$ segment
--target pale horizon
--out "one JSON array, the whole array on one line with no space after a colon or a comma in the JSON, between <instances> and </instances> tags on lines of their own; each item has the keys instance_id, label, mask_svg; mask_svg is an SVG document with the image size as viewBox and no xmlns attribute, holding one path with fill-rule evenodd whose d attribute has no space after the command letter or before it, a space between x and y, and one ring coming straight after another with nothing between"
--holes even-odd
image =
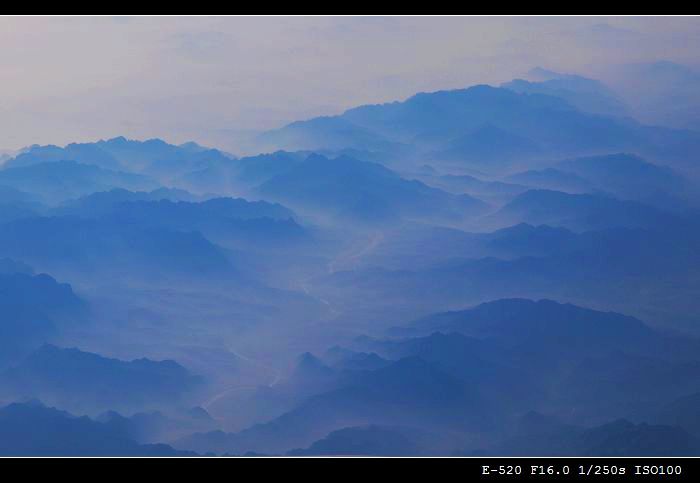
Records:
<instances>
[{"instance_id":1,"label":"pale horizon","mask_svg":"<svg viewBox=\"0 0 700 483\"><path fill-rule=\"evenodd\" d=\"M1 150L16 150L36 143L61 145L122 136L137 139L161 138L177 144L190 141L235 152L238 140L253 132L281 127L289 122L339 113L353 106L402 100L418 92L456 89L478 84L496 85L522 76L535 67L611 81L617 66L665 60L696 68L700 63L698 18L666 17L273 17L6 17L0 19L0 39L6 47L0 53L4 68L0 73L5 93L0 98L3 110Z\"/></svg>"}]
</instances>

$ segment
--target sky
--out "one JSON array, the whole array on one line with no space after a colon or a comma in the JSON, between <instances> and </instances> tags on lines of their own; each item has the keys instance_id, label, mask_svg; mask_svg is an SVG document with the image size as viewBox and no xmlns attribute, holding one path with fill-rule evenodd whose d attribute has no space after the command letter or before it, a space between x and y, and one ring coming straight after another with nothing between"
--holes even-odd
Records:
<instances>
[{"instance_id":1,"label":"sky","mask_svg":"<svg viewBox=\"0 0 700 483\"><path fill-rule=\"evenodd\" d=\"M236 152L238 141L255 131L279 127L294 120L339 113L351 106L405 99L416 92L460 88L480 83L498 84L523 75L535 66L604 79L622 64L666 60L700 67L700 17L215 17L0 17L0 113L0 149L15 149L32 144L63 144L123 136L138 139L157 137L177 143L191 140Z\"/></svg>"}]
</instances>

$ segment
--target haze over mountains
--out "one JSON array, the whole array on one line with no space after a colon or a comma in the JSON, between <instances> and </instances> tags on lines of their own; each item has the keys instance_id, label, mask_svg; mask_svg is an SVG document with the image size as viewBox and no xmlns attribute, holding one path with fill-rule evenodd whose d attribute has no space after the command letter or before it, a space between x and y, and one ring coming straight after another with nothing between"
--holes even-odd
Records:
<instances>
[{"instance_id":1,"label":"haze over mountains","mask_svg":"<svg viewBox=\"0 0 700 483\"><path fill-rule=\"evenodd\" d=\"M258 154L239 156L193 143L173 145L159 139L139 141L122 137L64 146L31 145L5 160L0 171L0 454L5 455L504 455L699 455L700 443L697 403L700 392L700 251L700 132L690 129L698 109L682 123L650 124L652 105L632 104L618 90L594 79L537 69L512 82L417 94L403 101L354 107L338 115L297 121L257 136ZM669 85L694 86L695 77L663 64L652 75L670 75Z\"/></svg>"}]
</instances>

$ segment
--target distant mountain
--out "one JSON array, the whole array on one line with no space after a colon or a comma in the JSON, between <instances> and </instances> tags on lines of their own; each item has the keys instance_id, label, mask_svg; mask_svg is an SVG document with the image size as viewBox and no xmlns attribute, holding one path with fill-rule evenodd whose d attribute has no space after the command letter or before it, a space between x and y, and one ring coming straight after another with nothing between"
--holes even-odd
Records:
<instances>
[{"instance_id":1,"label":"distant mountain","mask_svg":"<svg viewBox=\"0 0 700 483\"><path fill-rule=\"evenodd\" d=\"M518 196L489 218L489 222L494 222L503 226L522 222L536 225L545 224L555 226L561 226L577 231L601 229L613 227L653 227L663 225L668 219L668 215L650 206L637 202L620 200L609 196L593 194L572 194L548 190L530 190Z\"/></svg>"},{"instance_id":2,"label":"distant mountain","mask_svg":"<svg viewBox=\"0 0 700 483\"><path fill-rule=\"evenodd\" d=\"M700 84L700 72L689 66L666 60L619 65L611 74L613 85L631 108L632 114L643 122L655 125L662 125L682 129L700 130L700 96L697 91Z\"/></svg>"},{"instance_id":3,"label":"distant mountain","mask_svg":"<svg viewBox=\"0 0 700 483\"><path fill-rule=\"evenodd\" d=\"M80 308L82 304L79 298L75 296L69 284L59 283L49 275L45 274L34 275L27 273L27 265L14 261L14 270L0 273L0 280L2 287L0 294L0 300L7 304L24 305L55 312L70 311Z\"/></svg>"},{"instance_id":4,"label":"distant mountain","mask_svg":"<svg viewBox=\"0 0 700 483\"><path fill-rule=\"evenodd\" d=\"M619 420L587 431L582 435L583 454L587 456L679 456L697 455L700 450L697 440L693 438L681 428L661 425L635 424L625 420Z\"/></svg>"},{"instance_id":5,"label":"distant mountain","mask_svg":"<svg viewBox=\"0 0 700 483\"><path fill-rule=\"evenodd\" d=\"M197 196L182 189L162 187L148 192L134 192L119 188L104 192L96 192L76 200L71 200L65 204L69 205L79 201L103 203L106 204L119 202L138 201L158 201L165 200L175 202L198 202L205 201L209 197Z\"/></svg>"},{"instance_id":6,"label":"distant mountain","mask_svg":"<svg viewBox=\"0 0 700 483\"><path fill-rule=\"evenodd\" d=\"M677 164L687 171L695 169L688 161L688 153L700 153L700 137L697 133L641 125L632 119L608 116L581 111L561 97L536 93L519 93L509 89L478 85L464 89L417 94L401 102L362 106L348 110L341 115L296 122L266 135L267 144L286 149L339 150L343 148L377 151L391 154L390 158L425 162L427 157L438 163L441 153L451 158L450 164L461 163L467 166L476 159L492 158L495 162L480 161L479 167L502 175L504 162L536 156L543 160L618 151L632 151ZM581 82L561 79L557 82Z\"/></svg>"},{"instance_id":7,"label":"distant mountain","mask_svg":"<svg viewBox=\"0 0 700 483\"><path fill-rule=\"evenodd\" d=\"M41 145L33 145L27 148L15 157L9 160L4 164L4 168L19 168L39 164L63 161L74 161L78 163L98 166L104 169L113 170L119 170L125 168L121 164L118 159L94 144L84 144L72 143L63 148L53 145L39 146Z\"/></svg>"},{"instance_id":8,"label":"distant mountain","mask_svg":"<svg viewBox=\"0 0 700 483\"><path fill-rule=\"evenodd\" d=\"M510 199L516 195L528 190L527 186L511 183L499 181L486 181L470 175L459 175L451 174L439 175L435 173L423 173L418 177L429 185L454 193L467 193L482 198L491 198L496 200L505 199Z\"/></svg>"},{"instance_id":9,"label":"distant mountain","mask_svg":"<svg viewBox=\"0 0 700 483\"><path fill-rule=\"evenodd\" d=\"M195 434L179 440L175 446L203 452L242 454L248 451L297 455L361 454L386 456L396 450L413 454L450 454L466 448L465 454L572 455L694 454L696 443L684 430L675 427L617 422L587 429L534 416L518 424L517 417L531 408L544 408L571 421L609 419L625 407L633 414L697 385L697 363L672 363L659 359L683 344L668 341L633 318L550 302L500 301L491 305L482 322L474 321L478 336L435 333L425 337L363 341L383 356L400 360L374 369L337 373L335 387L310 397L285 414L237 433L212 432ZM531 304L537 311L519 318L519 305ZM502 441L489 450L478 451L485 440ZM315 373L324 366L307 357ZM503 386L508 387L509 398L503 398ZM687 357L697 350L683 349ZM628 356L635 351L646 356ZM510 434L516 422L516 435ZM611 392L609 385L620 388Z\"/></svg>"},{"instance_id":10,"label":"distant mountain","mask_svg":"<svg viewBox=\"0 0 700 483\"><path fill-rule=\"evenodd\" d=\"M185 201L172 201L168 199L138 199L137 195L128 200L120 200L118 196L113 200L108 200L103 194L95 194L78 201L89 211L94 213L96 208L100 209L97 214L104 216L113 216L133 223L140 220L157 225L176 226L192 226L202 221L215 219L224 220L228 219L247 220L263 218L268 218L276 220L287 220L292 219L296 216L292 211L279 204L260 201L251 202L241 198L214 198L204 201L197 202ZM79 208L69 214L85 215Z\"/></svg>"},{"instance_id":11,"label":"distant mountain","mask_svg":"<svg viewBox=\"0 0 700 483\"><path fill-rule=\"evenodd\" d=\"M521 172L508 176L505 180L509 182L527 186L534 188L566 192L569 193L591 193L594 189L594 184L590 181L576 174L559 169L553 168L546 168L539 170L529 170Z\"/></svg>"},{"instance_id":12,"label":"distant mountain","mask_svg":"<svg viewBox=\"0 0 700 483\"><path fill-rule=\"evenodd\" d=\"M313 213L321 213L327 216L339 216L359 221L380 222L406 217L411 218L429 217L457 220L469 218L486 210L486 204L468 195L455 195L427 186L421 182L405 180L392 171L379 164L360 161L346 157L331 159L318 155L312 155L286 173L275 176L262 184L258 189L261 196L288 204Z\"/></svg>"},{"instance_id":13,"label":"distant mountain","mask_svg":"<svg viewBox=\"0 0 700 483\"><path fill-rule=\"evenodd\" d=\"M312 397L291 411L267 423L256 425L238 433L225 433L219 432L195 434L178 442L175 446L224 453L241 454L248 451L278 453L309 445L334 430L350 426L367 424L402 425L411 426L419 420L424 427L481 428L489 425L488 421L475 393L461 382L418 358L406 358L379 370L353 372L340 388Z\"/></svg>"},{"instance_id":14,"label":"distant mountain","mask_svg":"<svg viewBox=\"0 0 700 483\"><path fill-rule=\"evenodd\" d=\"M179 176L185 173L206 168L212 166L227 165L236 157L216 149L205 148L194 143L188 143L178 146L174 146L157 139L141 142L116 138L111 140L97 143L102 148L115 156L132 171L137 171L166 182L174 180Z\"/></svg>"},{"instance_id":15,"label":"distant mountain","mask_svg":"<svg viewBox=\"0 0 700 483\"><path fill-rule=\"evenodd\" d=\"M151 217L154 224L190 226L202 218L215 219L245 219L268 218L279 220L287 220L295 217L294 212L278 204L261 201L249 201L242 198L219 198L201 199L182 190L160 188L150 192L132 192L121 188L105 192L96 192L76 200L70 201L59 207L51 210L51 214L90 217L116 216L121 217L129 217L129 222L134 222L136 217L145 220ZM174 220L181 217L186 220Z\"/></svg>"},{"instance_id":16,"label":"distant mountain","mask_svg":"<svg viewBox=\"0 0 700 483\"><path fill-rule=\"evenodd\" d=\"M471 166L481 166L487 169L493 169L495 165L506 166L509 161L526 159L542 154L543 150L537 143L527 138L488 124L479 127L450 141L439 150L431 155L434 159L453 161L469 161Z\"/></svg>"},{"instance_id":17,"label":"distant mountain","mask_svg":"<svg viewBox=\"0 0 700 483\"><path fill-rule=\"evenodd\" d=\"M182 408L169 409L165 412L159 411L138 412L126 417L113 410L106 411L98 416L95 420L110 427L115 432L127 435L131 439L139 443L153 443L177 439L197 431L205 431L212 430L218 427L218 422L211 417L206 410L200 407Z\"/></svg>"},{"instance_id":18,"label":"distant mountain","mask_svg":"<svg viewBox=\"0 0 700 483\"><path fill-rule=\"evenodd\" d=\"M194 434L178 441L176 446L202 452L242 454L249 451L298 455L325 454L389 454L410 449L410 454L457 453L590 455L691 454L698 449L693 439L680 428L618 422L601 426L597 421L612 421L622 410L635 415L698 387L697 379L699 342L658 332L632 317L548 301L500 300L470 310L436 315L417 324L426 332L435 328L453 331L410 338L359 339L354 343L383 363L369 369L349 369L343 365L361 352L336 347L327 354L336 372L311 355L302 356L298 368L309 379L335 378L326 390L306 398L282 415L237 433L212 432ZM533 416L518 424L518 417L534 408L566 419L564 424ZM487 440L496 446L479 452ZM509 397L503 398L503 386L508 387ZM591 421L591 429L580 428Z\"/></svg>"},{"instance_id":19,"label":"distant mountain","mask_svg":"<svg viewBox=\"0 0 700 483\"><path fill-rule=\"evenodd\" d=\"M319 380L323 381L333 376L334 372L331 368L327 367L322 361L308 351L299 357L291 377L296 385L305 384L309 382L314 383Z\"/></svg>"},{"instance_id":20,"label":"distant mountain","mask_svg":"<svg viewBox=\"0 0 700 483\"><path fill-rule=\"evenodd\" d=\"M70 285L59 283L48 275L33 275L26 265L5 259L0 264L3 268L0 272L0 311L3 315L0 324L0 367L13 361L56 336L59 332L58 325L67 319L75 322L81 319L84 303L73 292Z\"/></svg>"},{"instance_id":21,"label":"distant mountain","mask_svg":"<svg viewBox=\"0 0 700 483\"><path fill-rule=\"evenodd\" d=\"M20 262L7 258L2 258L0 261L0 274L12 274L16 273L28 275L34 275L34 271L32 267L24 263Z\"/></svg>"},{"instance_id":22,"label":"distant mountain","mask_svg":"<svg viewBox=\"0 0 700 483\"><path fill-rule=\"evenodd\" d=\"M450 228L419 224L404 224L393 230L386 230L371 252L366 254L354 267L381 267L395 269L409 267L413 270L448 266L460 263L469 258L497 257L503 259L511 259L528 256L535 257L549 256L579 249L577 235L564 228L544 225L534 226L523 223L488 233L472 233ZM432 250L426 251L425 246L430 246Z\"/></svg>"},{"instance_id":23,"label":"distant mountain","mask_svg":"<svg viewBox=\"0 0 700 483\"><path fill-rule=\"evenodd\" d=\"M262 154L255 156L240 158L234 165L236 179L240 182L250 186L256 186L270 179L275 176L286 173L290 170L297 164L305 160L309 154L301 153L290 153L283 151L279 151L271 154Z\"/></svg>"},{"instance_id":24,"label":"distant mountain","mask_svg":"<svg viewBox=\"0 0 700 483\"><path fill-rule=\"evenodd\" d=\"M521 419L513 436L494 448L484 451L477 451L479 455L519 456L591 456L606 457L645 456L684 456L697 455L699 450L698 441L682 429L675 426L635 424L623 419L590 428L584 428L560 423L555 420L536 413L529 413Z\"/></svg>"},{"instance_id":25,"label":"distant mountain","mask_svg":"<svg viewBox=\"0 0 700 483\"><path fill-rule=\"evenodd\" d=\"M97 166L78 163L74 161L56 161L0 170L0 184L30 193L46 203L55 204L69 199L76 198L98 191L107 191L117 188L121 188L136 191L150 191L159 187L156 182L145 176L104 169Z\"/></svg>"},{"instance_id":26,"label":"distant mountain","mask_svg":"<svg viewBox=\"0 0 700 483\"><path fill-rule=\"evenodd\" d=\"M112 212L118 204L127 202L146 201L159 201L163 200L176 201L185 201L192 202L201 201L198 197L183 190L167 188L161 188L148 192L134 192L124 189L118 188L107 191L95 192L77 199L68 201L50 211L51 214L62 215L73 215L94 217L104 215Z\"/></svg>"},{"instance_id":27,"label":"distant mountain","mask_svg":"<svg viewBox=\"0 0 700 483\"><path fill-rule=\"evenodd\" d=\"M682 396L659 407L652 410L647 416L656 423L682 427L695 437L700 439L700 392Z\"/></svg>"},{"instance_id":28,"label":"distant mountain","mask_svg":"<svg viewBox=\"0 0 700 483\"><path fill-rule=\"evenodd\" d=\"M438 333L409 339L376 341L362 345L369 350L375 350L385 357L419 357L474 388L486 407L500 415L494 428L495 434L508 428L513 416L533 408L544 408L553 413L564 415L570 421L615 417L627 405L629 414L649 405L651 401L665 400L698 385L693 379L692 369L682 369L685 363L673 364L655 359L640 365L646 356L663 357L665 351L682 346L687 358L692 349L682 341L654 341L658 334L618 326L608 327L599 325L599 320L593 315L583 324L560 318L551 334L540 329L537 318L521 323L512 333L498 332L499 318L496 314L489 319L497 328L492 332L475 337L453 332ZM664 387L665 395L649 390L652 380L656 388ZM666 375L675 368L681 374L671 380ZM510 397L504 399L502 391L504 385L508 387ZM625 349L620 349L621 340L629 341ZM612 385L620 386L619 390L610 389ZM605 341L590 349L599 340ZM628 356L634 353L645 356Z\"/></svg>"},{"instance_id":29,"label":"distant mountain","mask_svg":"<svg viewBox=\"0 0 700 483\"><path fill-rule=\"evenodd\" d=\"M38 203L39 199L37 196L31 194L9 186L2 185L0 188L0 204L25 204L29 205Z\"/></svg>"},{"instance_id":30,"label":"distant mountain","mask_svg":"<svg viewBox=\"0 0 700 483\"><path fill-rule=\"evenodd\" d=\"M300 138L305 140L312 139L315 143L304 145L287 143L285 149L338 149L342 147L351 148L381 150L391 149L390 143L408 143L426 147L431 146L434 151L448 142L484 126L492 126L491 130L498 128L526 138L533 129L524 129L523 118L535 116L538 122L545 121L546 117L576 116L575 111L565 102L550 96L529 96L519 95L509 90L480 85L466 89L417 94L403 102L364 106L351 109L339 116L314 119L295 123L274 132L275 137L294 141ZM334 129L342 130L343 136L324 141L326 134ZM368 147L367 139L377 141Z\"/></svg>"},{"instance_id":31,"label":"distant mountain","mask_svg":"<svg viewBox=\"0 0 700 483\"><path fill-rule=\"evenodd\" d=\"M359 352L353 352L345 357L342 357L333 364L333 368L337 370L352 371L361 370L361 371L382 369L392 363L388 360L381 357L375 353Z\"/></svg>"},{"instance_id":32,"label":"distant mountain","mask_svg":"<svg viewBox=\"0 0 700 483\"><path fill-rule=\"evenodd\" d=\"M38 216L44 211L33 206L19 203L14 203L12 204L0 204L0 223L4 223Z\"/></svg>"},{"instance_id":33,"label":"distant mountain","mask_svg":"<svg viewBox=\"0 0 700 483\"><path fill-rule=\"evenodd\" d=\"M205 236L208 240L228 248L262 248L266 247L295 246L308 239L308 232L295 221L296 214L282 205L261 201L252 202L239 198L214 198L199 202L173 201L166 199L153 200L161 195L156 192L152 194L113 191L106 193L96 193L53 210L54 214L94 218L105 224L124 225L145 230L164 229L187 233L197 232Z\"/></svg>"},{"instance_id":34,"label":"distant mountain","mask_svg":"<svg viewBox=\"0 0 700 483\"><path fill-rule=\"evenodd\" d=\"M154 177L171 178L177 174L203 168L211 164L225 163L231 160L231 156L217 150L204 148L194 143L188 143L178 146L169 144L159 139L152 139L144 141L128 140L124 136L92 143L72 143L62 148L57 146L31 146L15 157L4 164L6 168L24 167L36 164L63 161L73 161L83 164L93 165L105 169L117 171L142 172Z\"/></svg>"},{"instance_id":35,"label":"distant mountain","mask_svg":"<svg viewBox=\"0 0 700 483\"><path fill-rule=\"evenodd\" d=\"M122 433L113 431L109 426L94 421L86 417L76 417L68 413L36 404L11 404L0 409L0 455L5 456L157 456L194 456L193 453L175 451L171 446L160 444L140 445Z\"/></svg>"},{"instance_id":36,"label":"distant mountain","mask_svg":"<svg viewBox=\"0 0 700 483\"><path fill-rule=\"evenodd\" d=\"M0 223L28 217L35 216L44 212L45 208L40 201L40 197L9 186L0 185Z\"/></svg>"},{"instance_id":37,"label":"distant mountain","mask_svg":"<svg viewBox=\"0 0 700 483\"><path fill-rule=\"evenodd\" d=\"M467 385L482 402L480 407L474 407L475 411L488 415L490 410L495 414L502 414L515 406L526 405L537 398L532 396L537 392L538 383L532 380L528 363L522 360L524 367L519 368L515 362L519 357L517 353L509 357L502 353L503 348L500 342L495 344L455 332L447 333L434 332L428 336L397 340L381 341L370 345L369 349L375 350L384 357L394 359L417 357ZM507 384L514 399L504 399L499 396L501 384Z\"/></svg>"},{"instance_id":38,"label":"distant mountain","mask_svg":"<svg viewBox=\"0 0 700 483\"><path fill-rule=\"evenodd\" d=\"M397 428L374 425L346 428L331 432L328 436L315 442L307 448L289 451L286 455L293 456L416 456L421 454L420 448L412 439L411 431L403 428Z\"/></svg>"},{"instance_id":39,"label":"distant mountain","mask_svg":"<svg viewBox=\"0 0 700 483\"><path fill-rule=\"evenodd\" d=\"M536 122L543 122L545 114L555 118L565 115L576 115L574 110L565 102L550 96L520 95L508 90L496 88L485 85L477 85L464 89L416 94L405 101L380 105L362 106L346 111L341 117L358 125L398 140L434 144L438 142L450 141L464 134L484 126L492 126L528 138L533 126L528 130L522 123L525 117L535 117Z\"/></svg>"},{"instance_id":40,"label":"distant mountain","mask_svg":"<svg viewBox=\"0 0 700 483\"><path fill-rule=\"evenodd\" d=\"M520 423L515 435L493 448L486 450L467 451L465 455L477 456L619 456L689 456L698 454L697 440L678 427L660 425L634 424L624 419L588 429L554 422L548 418L532 413L525 416L527 423ZM371 425L367 426L345 428L333 432L304 449L297 449L286 453L291 456L424 456L432 453L426 444L432 449L436 447L435 437L411 428L389 427ZM461 451L454 451L452 455L460 455Z\"/></svg>"},{"instance_id":41,"label":"distant mountain","mask_svg":"<svg viewBox=\"0 0 700 483\"><path fill-rule=\"evenodd\" d=\"M280 129L269 131L261 135L257 141L264 146L290 150L313 150L324 149L337 150L347 148L374 151L385 151L394 148L395 144L383 136L341 117L321 117L305 121L294 122Z\"/></svg>"},{"instance_id":42,"label":"distant mountain","mask_svg":"<svg viewBox=\"0 0 700 483\"><path fill-rule=\"evenodd\" d=\"M543 408L561 415L570 421L597 423L623 414L638 415L699 388L696 377L699 362L696 353L700 340L666 334L652 329L636 319L616 313L595 311L571 305L542 300L537 302L513 299L482 304L469 310L437 314L420 320L404 330L392 330L393 335L431 334L407 339L369 341L359 345L387 357L403 357L418 356L450 374L474 384L493 409L501 408L504 416L534 408ZM507 384L512 398L503 399L499 388Z\"/></svg>"},{"instance_id":43,"label":"distant mountain","mask_svg":"<svg viewBox=\"0 0 700 483\"><path fill-rule=\"evenodd\" d=\"M652 334L651 330L635 318L612 312L603 312L584 308L569 304L561 304L550 300L505 299L481 304L471 309L437 314L419 320L411 325L424 333L435 331L463 333L475 337L493 337L512 340L518 344L524 344L530 339L539 341L556 340L560 343L566 343L570 347L595 345L598 350L603 347L614 348L627 341L627 345L646 341Z\"/></svg>"},{"instance_id":44,"label":"distant mountain","mask_svg":"<svg viewBox=\"0 0 700 483\"><path fill-rule=\"evenodd\" d=\"M543 94L561 98L581 111L604 115L619 116L628 115L629 110L623 101L609 88L600 81L572 74L561 74L539 68L530 71L528 76L531 80L518 79L502 84L501 87L509 89L519 93L536 94Z\"/></svg>"},{"instance_id":45,"label":"distant mountain","mask_svg":"<svg viewBox=\"0 0 700 483\"><path fill-rule=\"evenodd\" d=\"M588 180L601 190L607 191L626 199L641 199L650 198L661 193L667 193L681 196L689 188L686 180L669 168L655 165L647 162L638 156L622 153L607 155L578 158L564 161L557 164L559 168Z\"/></svg>"},{"instance_id":46,"label":"distant mountain","mask_svg":"<svg viewBox=\"0 0 700 483\"><path fill-rule=\"evenodd\" d=\"M200 378L193 376L184 368L173 361L153 361L146 359L127 361L106 358L96 354L73 349L65 349L50 345L44 345L21 362L1 373L3 393L15 400L39 399L53 405L77 412L98 414L108 409L132 412L146 408L173 406L184 403L187 397L201 382Z\"/></svg>"},{"instance_id":47,"label":"distant mountain","mask_svg":"<svg viewBox=\"0 0 700 483\"><path fill-rule=\"evenodd\" d=\"M456 232L454 236L427 232L402 246L397 239L393 244L402 248L392 260L389 250L378 253L365 264L352 270L339 271L312 281L313 291L334 304L342 304L350 310L358 305L365 309L376 306L383 320L389 320L394 308L404 308L402 320L411 312L429 313L439 311L441 307L460 307L500 298L554 298L599 307L608 307L642 317L656 324L687 330L693 330L695 320L688 316L697 306L693 290L685 288L688 278L695 276L698 257L696 248L700 235L695 217L684 220L666 221L650 228L615 228L579 233L543 229L537 236L543 240L542 252L535 241L527 239L531 230L525 226L498 240L495 234L478 235ZM432 240L437 254L421 254L421 240ZM637 296L641 291L656 295L640 300Z\"/></svg>"},{"instance_id":48,"label":"distant mountain","mask_svg":"<svg viewBox=\"0 0 700 483\"><path fill-rule=\"evenodd\" d=\"M481 238L484 246L485 256L496 256L502 258L514 258L528 256L549 256L570 251L576 243L576 235L565 228L542 225L535 226L523 223L498 230L489 234L482 234Z\"/></svg>"},{"instance_id":49,"label":"distant mountain","mask_svg":"<svg viewBox=\"0 0 700 483\"><path fill-rule=\"evenodd\" d=\"M96 274L131 277L138 280L162 278L166 274L178 277L227 277L233 274L233 268L221 249L196 232L177 231L157 226L143 226L106 219L88 219L73 217L43 217L15 221L4 225L0 231L0 254L24 261L42 270L82 277Z\"/></svg>"},{"instance_id":50,"label":"distant mountain","mask_svg":"<svg viewBox=\"0 0 700 483\"><path fill-rule=\"evenodd\" d=\"M214 192L222 194L235 193L243 193L247 195L258 185L274 176L285 173L291 169L294 165L306 158L308 154L291 153L283 151L241 158L226 164L216 164L186 173L178 178L176 182L180 185L190 188L198 192Z\"/></svg>"}]
</instances>

